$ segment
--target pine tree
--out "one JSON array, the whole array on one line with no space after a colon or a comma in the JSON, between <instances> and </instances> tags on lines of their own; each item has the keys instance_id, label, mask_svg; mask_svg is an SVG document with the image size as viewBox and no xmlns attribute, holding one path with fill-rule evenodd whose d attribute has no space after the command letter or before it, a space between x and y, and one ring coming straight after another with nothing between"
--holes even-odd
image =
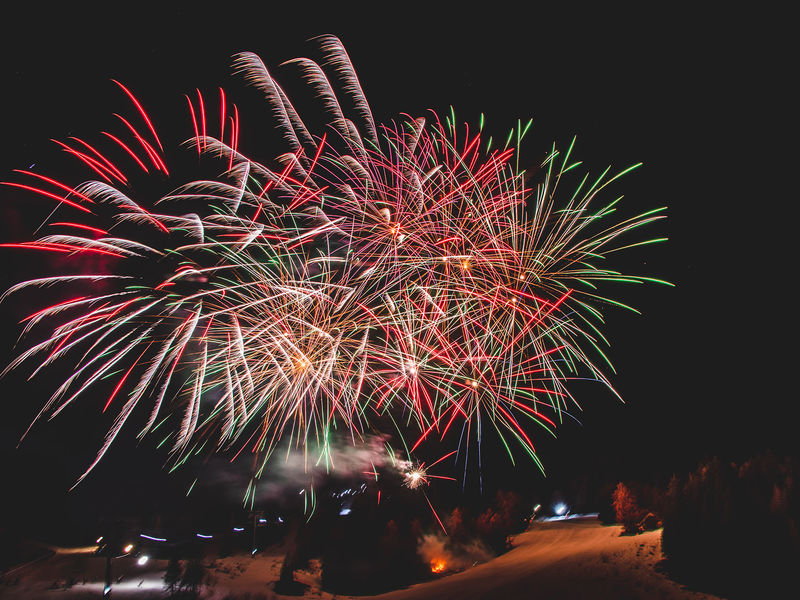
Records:
<instances>
[{"instance_id":1,"label":"pine tree","mask_svg":"<svg viewBox=\"0 0 800 600\"><path fill-rule=\"evenodd\" d=\"M181 579L181 587L193 594L196 594L197 590L202 584L206 576L206 570L201 560L197 559L193 559L188 563Z\"/></svg>"},{"instance_id":2,"label":"pine tree","mask_svg":"<svg viewBox=\"0 0 800 600\"><path fill-rule=\"evenodd\" d=\"M183 573L182 564L174 557L169 560L163 579L166 587L169 593L172 594L180 581Z\"/></svg>"}]
</instances>

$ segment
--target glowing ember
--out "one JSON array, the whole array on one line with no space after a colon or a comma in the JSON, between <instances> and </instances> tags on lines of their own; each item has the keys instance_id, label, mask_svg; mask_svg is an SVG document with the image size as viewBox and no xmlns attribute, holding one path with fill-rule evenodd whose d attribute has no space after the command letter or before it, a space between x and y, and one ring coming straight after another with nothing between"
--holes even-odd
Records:
<instances>
[{"instance_id":1,"label":"glowing ember","mask_svg":"<svg viewBox=\"0 0 800 600\"><path fill-rule=\"evenodd\" d=\"M445 569L447 565L443 559L438 558L431 561L431 571L434 573L442 573Z\"/></svg>"},{"instance_id":2,"label":"glowing ember","mask_svg":"<svg viewBox=\"0 0 800 600\"><path fill-rule=\"evenodd\" d=\"M310 364L311 364L309 360L304 356L300 355L295 357L294 362L294 367L296 371L304 371L309 368Z\"/></svg>"},{"instance_id":3,"label":"glowing ember","mask_svg":"<svg viewBox=\"0 0 800 600\"><path fill-rule=\"evenodd\" d=\"M427 473L423 470L422 466L405 473L405 485L411 489L415 489L424 485L428 485Z\"/></svg>"}]
</instances>

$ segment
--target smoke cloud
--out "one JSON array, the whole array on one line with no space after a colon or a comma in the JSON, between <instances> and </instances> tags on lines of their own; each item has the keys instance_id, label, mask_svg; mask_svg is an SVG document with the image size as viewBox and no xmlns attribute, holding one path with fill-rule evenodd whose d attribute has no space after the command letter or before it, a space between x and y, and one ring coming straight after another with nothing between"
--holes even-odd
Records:
<instances>
[{"instance_id":1,"label":"smoke cloud","mask_svg":"<svg viewBox=\"0 0 800 600\"><path fill-rule=\"evenodd\" d=\"M494 557L493 553L486 548L479 540L474 540L464 543L454 543L450 538L446 538L438 534L426 534L421 539L418 548L418 553L424 562L433 566L439 561L444 561L443 571L459 571L470 567L478 563L484 562Z\"/></svg>"}]
</instances>

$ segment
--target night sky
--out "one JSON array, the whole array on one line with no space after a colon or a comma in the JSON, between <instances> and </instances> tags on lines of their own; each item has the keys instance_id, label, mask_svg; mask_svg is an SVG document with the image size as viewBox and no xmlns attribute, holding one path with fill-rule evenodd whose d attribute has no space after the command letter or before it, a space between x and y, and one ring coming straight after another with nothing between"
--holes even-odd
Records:
<instances>
[{"instance_id":1,"label":"night sky","mask_svg":"<svg viewBox=\"0 0 800 600\"><path fill-rule=\"evenodd\" d=\"M671 281L677 286L620 286L613 294L641 310L641 315L609 309L605 332L612 341L613 383L628 404L621 404L599 385L578 388L584 411L562 428L558 441L543 441L540 450L551 483L600 474L614 480L632 477L660 481L713 455L739 460L766 449L792 453L795 424L788 418L798 396L789 378L795 369L793 310L794 248L785 232L797 187L780 185L796 128L788 116L789 42L775 28L784 16L703 13L625 14L496 9L490 13L416 12L398 4L390 18L346 9L332 14L291 14L220 6L212 13L163 8L146 14L131 5L130 13L94 22L90 13L24 11L5 21L0 58L2 149L0 180L9 180L11 169L57 164L58 149L50 140L76 135L90 139L128 105L110 79L118 79L134 91L153 117L162 138L174 143L190 136L183 95L197 87L212 93L220 84L234 97L246 87L230 70L231 54L247 50L258 53L279 79L281 61L314 52L310 37L327 32L339 36L347 47L377 121L455 108L457 119L475 124L484 112L488 130L501 137L520 119L534 119L523 153L533 167L555 140L563 148L577 134L576 154L592 172L642 161L645 166L615 185L632 212L666 206L668 218L649 228L648 236L670 238L666 244L637 249L621 261L626 270ZM39 425L18 450L15 444L43 402L47 382L27 386L14 374L1 383L0 448L8 506L31 513L53 507L68 517L77 505L91 506L107 485L142 502L157 503L155 488L182 494L190 474L167 477L149 439L134 451L134 439L122 439L87 483L63 500L65 491L83 471L100 443L103 425L92 418L94 407ZM3 240L29 240L43 216L42 207L25 207L31 196L0 189ZM20 251L0 249L3 265L2 288L45 271L43 262ZM6 364L19 329L15 322L26 312L14 304L0 306L0 356ZM528 466L513 468L499 455L490 478L498 488L511 479L541 486L542 476ZM250 103L242 113L243 129L262 118ZM54 173L76 185L86 171ZM250 130L242 148L258 147L257 132ZM258 148L264 158L283 149Z\"/></svg>"}]
</instances>

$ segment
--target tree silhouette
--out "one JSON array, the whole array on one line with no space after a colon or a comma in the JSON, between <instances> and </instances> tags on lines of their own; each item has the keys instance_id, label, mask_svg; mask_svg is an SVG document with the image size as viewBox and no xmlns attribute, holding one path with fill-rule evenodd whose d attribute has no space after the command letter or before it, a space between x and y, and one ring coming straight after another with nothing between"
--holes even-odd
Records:
<instances>
[{"instance_id":1,"label":"tree silhouette","mask_svg":"<svg viewBox=\"0 0 800 600\"><path fill-rule=\"evenodd\" d=\"M173 556L169 561L163 578L167 590L171 595L175 590L182 577L183 570L179 560Z\"/></svg>"},{"instance_id":2,"label":"tree silhouette","mask_svg":"<svg viewBox=\"0 0 800 600\"><path fill-rule=\"evenodd\" d=\"M180 581L181 588L195 595L198 589L203 582L206 576L206 569L201 560L199 559L193 559L187 564Z\"/></svg>"}]
</instances>

